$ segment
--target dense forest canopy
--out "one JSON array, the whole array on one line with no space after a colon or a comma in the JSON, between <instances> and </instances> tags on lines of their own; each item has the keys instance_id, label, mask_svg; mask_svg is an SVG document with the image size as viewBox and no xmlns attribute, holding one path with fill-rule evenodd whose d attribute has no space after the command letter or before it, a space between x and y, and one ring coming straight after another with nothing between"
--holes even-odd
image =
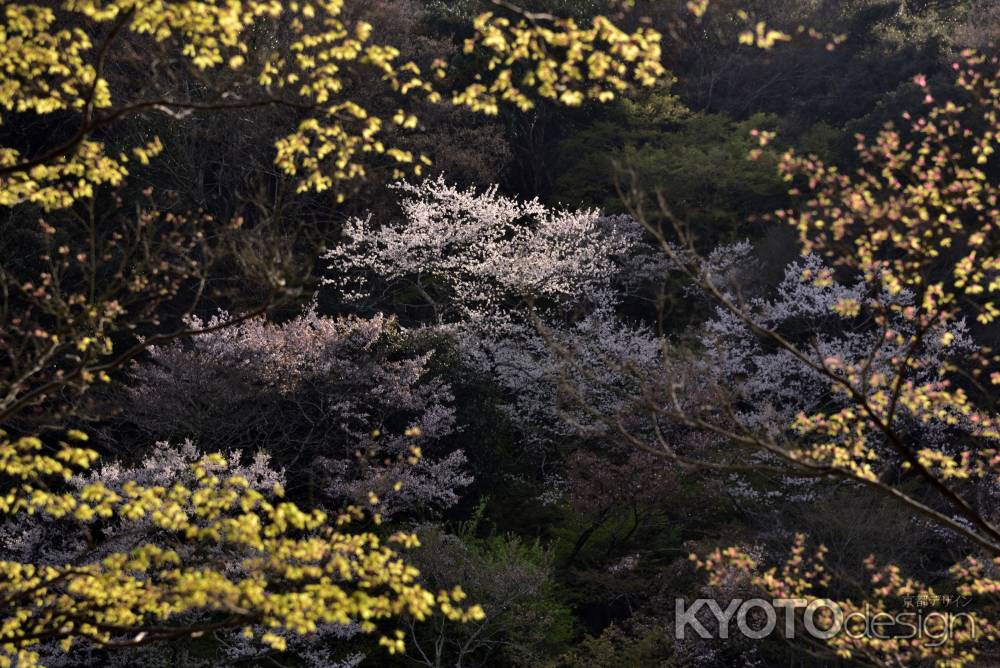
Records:
<instances>
[{"instance_id":1,"label":"dense forest canopy","mask_svg":"<svg viewBox=\"0 0 1000 668\"><path fill-rule=\"evenodd\" d=\"M981 0L7 0L0 23L0 666L551 666L988 666L1000 663L1000 355L1000 169L1000 2Z\"/></svg>"}]
</instances>

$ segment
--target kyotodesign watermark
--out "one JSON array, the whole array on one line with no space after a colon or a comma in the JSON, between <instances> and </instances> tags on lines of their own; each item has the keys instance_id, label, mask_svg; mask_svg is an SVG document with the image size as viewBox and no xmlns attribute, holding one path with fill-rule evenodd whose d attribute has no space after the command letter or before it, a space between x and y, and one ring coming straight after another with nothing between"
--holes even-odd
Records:
<instances>
[{"instance_id":1,"label":"kyotodesign watermark","mask_svg":"<svg viewBox=\"0 0 1000 668\"><path fill-rule=\"evenodd\" d=\"M828 640L840 634L856 639L866 638L883 640L921 638L925 647L941 646L958 630L971 635L972 640L977 637L978 626L972 613L921 609L892 612L871 608L867 601L861 609L853 609L848 612L837 602L826 599L785 598L768 600L760 598L730 600L724 609L715 599L696 599L689 604L685 599L675 599L675 638L684 639L693 634L704 639L717 638L726 639L737 633L749 639L762 639L776 633L787 639L794 639L798 633L818 640Z\"/></svg>"}]
</instances>

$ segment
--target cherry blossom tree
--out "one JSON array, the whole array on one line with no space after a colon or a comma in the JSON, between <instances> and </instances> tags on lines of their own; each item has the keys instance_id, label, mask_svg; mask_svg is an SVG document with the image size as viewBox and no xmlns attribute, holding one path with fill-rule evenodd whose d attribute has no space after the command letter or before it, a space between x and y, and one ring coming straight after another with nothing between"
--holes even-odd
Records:
<instances>
[{"instance_id":1,"label":"cherry blossom tree","mask_svg":"<svg viewBox=\"0 0 1000 668\"><path fill-rule=\"evenodd\" d=\"M601 405L616 401L625 386L634 386L632 375L623 369L649 368L659 349L654 335L642 326L626 326L615 311L648 254L640 225L626 216L605 217L595 210L569 210L546 207L537 200L523 201L501 195L495 185L483 191L457 189L441 177L418 184L399 183L401 217L387 222L355 218L345 226L343 242L326 253L333 276L326 281L346 299L362 306L390 302L401 314L425 323L432 329L454 336L465 364L507 393L505 412L524 435L526 444L540 444L598 424L579 411L568 422L563 414L572 408L561 397L567 379ZM600 362L623 371L596 379L587 370ZM555 346L573 347L578 363L566 365L568 357L554 353Z\"/></svg>"},{"instance_id":2,"label":"cherry blossom tree","mask_svg":"<svg viewBox=\"0 0 1000 668\"><path fill-rule=\"evenodd\" d=\"M369 319L323 317L311 304L300 315L280 324L258 317L191 342L151 347L149 362L136 367L125 393L127 422L157 438L197 438L202 448L251 451L263 448L284 463L289 472L289 493L311 496L327 503L366 502L372 494L379 498L378 510L384 518L402 512L434 513L457 503L459 491L472 482L461 450L448 450L440 443L456 430L451 388L428 371L433 349L421 351L421 340L398 327L394 319L380 315ZM414 447L426 451L427 458L413 456ZM208 325L228 317L222 312L208 321Z\"/></svg>"},{"instance_id":3,"label":"cherry blossom tree","mask_svg":"<svg viewBox=\"0 0 1000 668\"><path fill-rule=\"evenodd\" d=\"M529 297L548 307L568 308L607 297L603 292L616 278L626 257L636 249L643 229L625 216L603 217L598 210L568 210L547 208L537 200L522 201L499 194L497 185L480 192L473 188L462 190L448 184L443 176L417 184L402 182L396 184L402 216L392 221L374 221L370 218L353 218L343 228L344 241L324 255L336 276L327 280L347 299L360 303L390 293L410 292L433 314L432 321L439 324L468 320L515 307Z\"/></svg>"}]
</instances>

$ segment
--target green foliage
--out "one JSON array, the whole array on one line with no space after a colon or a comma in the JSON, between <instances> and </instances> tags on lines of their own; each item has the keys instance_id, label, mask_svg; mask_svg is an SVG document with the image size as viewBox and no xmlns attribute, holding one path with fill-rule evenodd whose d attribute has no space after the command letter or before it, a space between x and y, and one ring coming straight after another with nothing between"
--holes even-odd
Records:
<instances>
[{"instance_id":1,"label":"green foliage","mask_svg":"<svg viewBox=\"0 0 1000 668\"><path fill-rule=\"evenodd\" d=\"M615 624L610 625L598 636L588 636L576 647L549 665L549 668L619 668L623 666L640 666L644 668L658 668L676 665L670 658L672 629L655 624L639 625L630 632Z\"/></svg>"},{"instance_id":2,"label":"green foliage","mask_svg":"<svg viewBox=\"0 0 1000 668\"><path fill-rule=\"evenodd\" d=\"M688 222L706 244L748 235L747 214L770 210L782 197L782 184L775 172L775 161L771 153L752 163L746 158L753 145L752 128L771 129L778 123L773 116L757 114L738 122L724 114L691 113L669 90L660 90L637 98L625 100L560 143L558 153L561 167L553 198L567 203L596 206L612 212L622 210L618 187L662 193L675 215Z\"/></svg>"},{"instance_id":3,"label":"green foliage","mask_svg":"<svg viewBox=\"0 0 1000 668\"><path fill-rule=\"evenodd\" d=\"M414 627L415 641L410 656L428 665L490 665L535 666L564 650L573 635L573 620L568 608L559 601L552 577L553 561L551 552L538 541L529 541L511 534L477 538L471 535L474 524L466 524L459 537L428 525L417 529L422 546L411 555L421 566L421 574L426 582L435 582L449 588L461 582L464 590L487 611L489 622L482 624L460 625L444 621L440 624Z\"/></svg>"}]
</instances>

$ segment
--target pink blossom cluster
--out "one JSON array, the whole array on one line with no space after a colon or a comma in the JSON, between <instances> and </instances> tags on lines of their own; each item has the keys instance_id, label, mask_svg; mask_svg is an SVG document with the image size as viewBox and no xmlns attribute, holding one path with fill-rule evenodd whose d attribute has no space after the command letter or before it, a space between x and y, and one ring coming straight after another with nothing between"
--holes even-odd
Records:
<instances>
[{"instance_id":1,"label":"pink blossom cluster","mask_svg":"<svg viewBox=\"0 0 1000 668\"><path fill-rule=\"evenodd\" d=\"M434 512L457 502L457 491L471 483L462 452L439 452L437 444L456 429L451 387L428 371L433 351L419 351L416 339L386 316L332 318L319 315L314 304L298 316L279 324L260 317L191 340L150 348L150 362L135 368L127 394L127 418L143 431L159 438L194 438L206 450L266 450L288 465L288 490L326 499L329 503L366 500L375 487L390 487L391 511ZM403 464L416 446L431 456L412 469ZM206 323L198 321L192 325L208 325L229 315L222 313Z\"/></svg>"}]
</instances>

